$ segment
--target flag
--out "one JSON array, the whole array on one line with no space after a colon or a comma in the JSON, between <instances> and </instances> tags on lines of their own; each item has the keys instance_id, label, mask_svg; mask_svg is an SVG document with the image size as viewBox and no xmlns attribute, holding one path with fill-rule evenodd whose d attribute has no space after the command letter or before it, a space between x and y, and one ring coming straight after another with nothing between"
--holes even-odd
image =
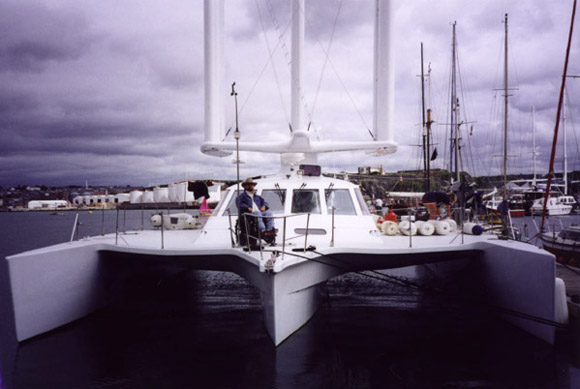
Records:
<instances>
[{"instance_id":1,"label":"flag","mask_svg":"<svg viewBox=\"0 0 580 389\"><path fill-rule=\"evenodd\" d=\"M437 150L436 148L435 148L430 159L432 161L436 159L438 155Z\"/></svg>"}]
</instances>

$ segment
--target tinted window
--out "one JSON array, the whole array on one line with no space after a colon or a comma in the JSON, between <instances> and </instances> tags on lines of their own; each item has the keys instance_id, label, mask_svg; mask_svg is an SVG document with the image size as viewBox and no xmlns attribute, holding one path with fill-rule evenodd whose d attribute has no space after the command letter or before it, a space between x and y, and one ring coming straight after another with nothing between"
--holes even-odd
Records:
<instances>
[{"instance_id":1,"label":"tinted window","mask_svg":"<svg viewBox=\"0 0 580 389\"><path fill-rule=\"evenodd\" d=\"M269 189L262 191L261 195L268 204L270 210L275 214L284 214L284 206L285 202L286 190L281 190L283 189L277 190Z\"/></svg>"},{"instance_id":2,"label":"tinted window","mask_svg":"<svg viewBox=\"0 0 580 389\"><path fill-rule=\"evenodd\" d=\"M320 214L321 212L319 194L319 190L305 189L299 189L293 191L292 207L291 212L294 213L307 213Z\"/></svg>"},{"instance_id":3,"label":"tinted window","mask_svg":"<svg viewBox=\"0 0 580 389\"><path fill-rule=\"evenodd\" d=\"M332 209L334 206L334 215L356 215L355 208L349 192L347 189L326 189L325 194L328 214L332 214Z\"/></svg>"},{"instance_id":4,"label":"tinted window","mask_svg":"<svg viewBox=\"0 0 580 389\"><path fill-rule=\"evenodd\" d=\"M224 213L224 216L232 215L233 216L237 216L238 213L236 201L237 195L236 190L232 190L233 194L230 199L228 203L228 205ZM244 192L242 191L244 190L240 189L240 193Z\"/></svg>"}]
</instances>

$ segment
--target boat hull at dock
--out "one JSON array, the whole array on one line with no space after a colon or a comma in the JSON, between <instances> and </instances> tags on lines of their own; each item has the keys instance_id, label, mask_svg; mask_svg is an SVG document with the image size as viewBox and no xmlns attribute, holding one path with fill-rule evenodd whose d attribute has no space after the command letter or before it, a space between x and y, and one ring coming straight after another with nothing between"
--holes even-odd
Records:
<instances>
[{"instance_id":1,"label":"boat hull at dock","mask_svg":"<svg viewBox=\"0 0 580 389\"><path fill-rule=\"evenodd\" d=\"M580 242L578 239L580 236L580 229L576 226L570 226L562 230L558 235L554 232L543 233L541 236L542 244L543 248L556 256L557 261L564 264L580 268Z\"/></svg>"},{"instance_id":2,"label":"boat hull at dock","mask_svg":"<svg viewBox=\"0 0 580 389\"><path fill-rule=\"evenodd\" d=\"M113 299L126 278L131 276L136 268L150 267L224 271L238 274L261 291L266 329L277 346L303 325L314 315L319 305L321 293L327 280L345 273L389 269L428 264L446 273L444 264L467 263L472 271L462 274L462 282L471 286L468 292L487 291L475 297L485 303L549 320L554 320L555 290L554 257L540 248L513 241L502 241L488 235L462 237L458 235L417 237L410 238L402 236L378 237L376 245L324 247L318 244L319 249L283 251L280 245L261 251L249 252L231 245L227 238L220 248L214 244L210 250L201 243L205 233L198 230L166 231L162 249L159 231L145 231L117 236L113 234L63 244L8 257L15 321L18 340L23 340L51 330L89 314ZM554 342L554 327L536 322L513 319L515 323L527 331L549 342Z\"/></svg>"}]
</instances>

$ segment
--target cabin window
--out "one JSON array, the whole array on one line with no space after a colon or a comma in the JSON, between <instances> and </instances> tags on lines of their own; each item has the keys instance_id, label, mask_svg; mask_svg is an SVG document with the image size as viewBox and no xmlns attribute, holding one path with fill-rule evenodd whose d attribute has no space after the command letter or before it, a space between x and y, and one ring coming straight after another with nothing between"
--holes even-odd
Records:
<instances>
[{"instance_id":1,"label":"cabin window","mask_svg":"<svg viewBox=\"0 0 580 389\"><path fill-rule=\"evenodd\" d=\"M303 213L320 214L321 212L319 193L319 190L309 189L298 189L293 191L292 207L291 212L294 213Z\"/></svg>"},{"instance_id":2,"label":"cabin window","mask_svg":"<svg viewBox=\"0 0 580 389\"><path fill-rule=\"evenodd\" d=\"M361 209L362 214L365 215L370 215L370 211L369 211L367 206L365 202L362 194L359 188L356 188L354 191L358 202Z\"/></svg>"},{"instance_id":3,"label":"cabin window","mask_svg":"<svg viewBox=\"0 0 580 389\"><path fill-rule=\"evenodd\" d=\"M286 189L268 189L262 191L261 195L268 204L269 206L269 210L275 215L284 213L285 198L286 194Z\"/></svg>"},{"instance_id":4,"label":"cabin window","mask_svg":"<svg viewBox=\"0 0 580 389\"><path fill-rule=\"evenodd\" d=\"M326 189L325 194L327 209L327 214L332 214L333 210L332 209L334 206L334 215L356 215L355 207L348 189Z\"/></svg>"},{"instance_id":5,"label":"cabin window","mask_svg":"<svg viewBox=\"0 0 580 389\"><path fill-rule=\"evenodd\" d=\"M233 193L228 203L228 205L224 213L225 216L231 215L233 216L237 216L238 212L236 200L237 196L237 190L233 189L232 192ZM239 192L240 194L244 191L241 187Z\"/></svg>"}]
</instances>

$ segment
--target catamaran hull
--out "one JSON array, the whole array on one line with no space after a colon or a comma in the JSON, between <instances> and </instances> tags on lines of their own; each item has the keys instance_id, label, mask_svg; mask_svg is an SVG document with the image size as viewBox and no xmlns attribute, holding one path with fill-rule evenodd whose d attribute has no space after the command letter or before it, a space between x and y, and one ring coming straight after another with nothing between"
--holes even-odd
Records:
<instances>
[{"instance_id":1,"label":"catamaran hull","mask_svg":"<svg viewBox=\"0 0 580 389\"><path fill-rule=\"evenodd\" d=\"M236 248L181 250L140 249L101 242L97 239L64 244L8 257L17 339L24 340L80 318L103 306L111 296L115 283L123 282L123 276L131 274L130 262L139 267L150 265L233 272L243 277L261 291L266 328L277 346L305 324L317 312L323 288L327 280L347 272L398 268L416 265L431 265L443 274L453 275L453 263L461 262L469 265L469 271L458 275L462 283L469 286L468 291L479 301L488 305L546 320L555 320L555 271L554 256L533 246L511 241L491 240L487 237L465 245L398 249L385 247L355 248L328 248L323 252L300 253L300 258L264 253L265 257ZM554 340L554 327L534 321L510 317L510 321L551 344Z\"/></svg>"}]
</instances>

